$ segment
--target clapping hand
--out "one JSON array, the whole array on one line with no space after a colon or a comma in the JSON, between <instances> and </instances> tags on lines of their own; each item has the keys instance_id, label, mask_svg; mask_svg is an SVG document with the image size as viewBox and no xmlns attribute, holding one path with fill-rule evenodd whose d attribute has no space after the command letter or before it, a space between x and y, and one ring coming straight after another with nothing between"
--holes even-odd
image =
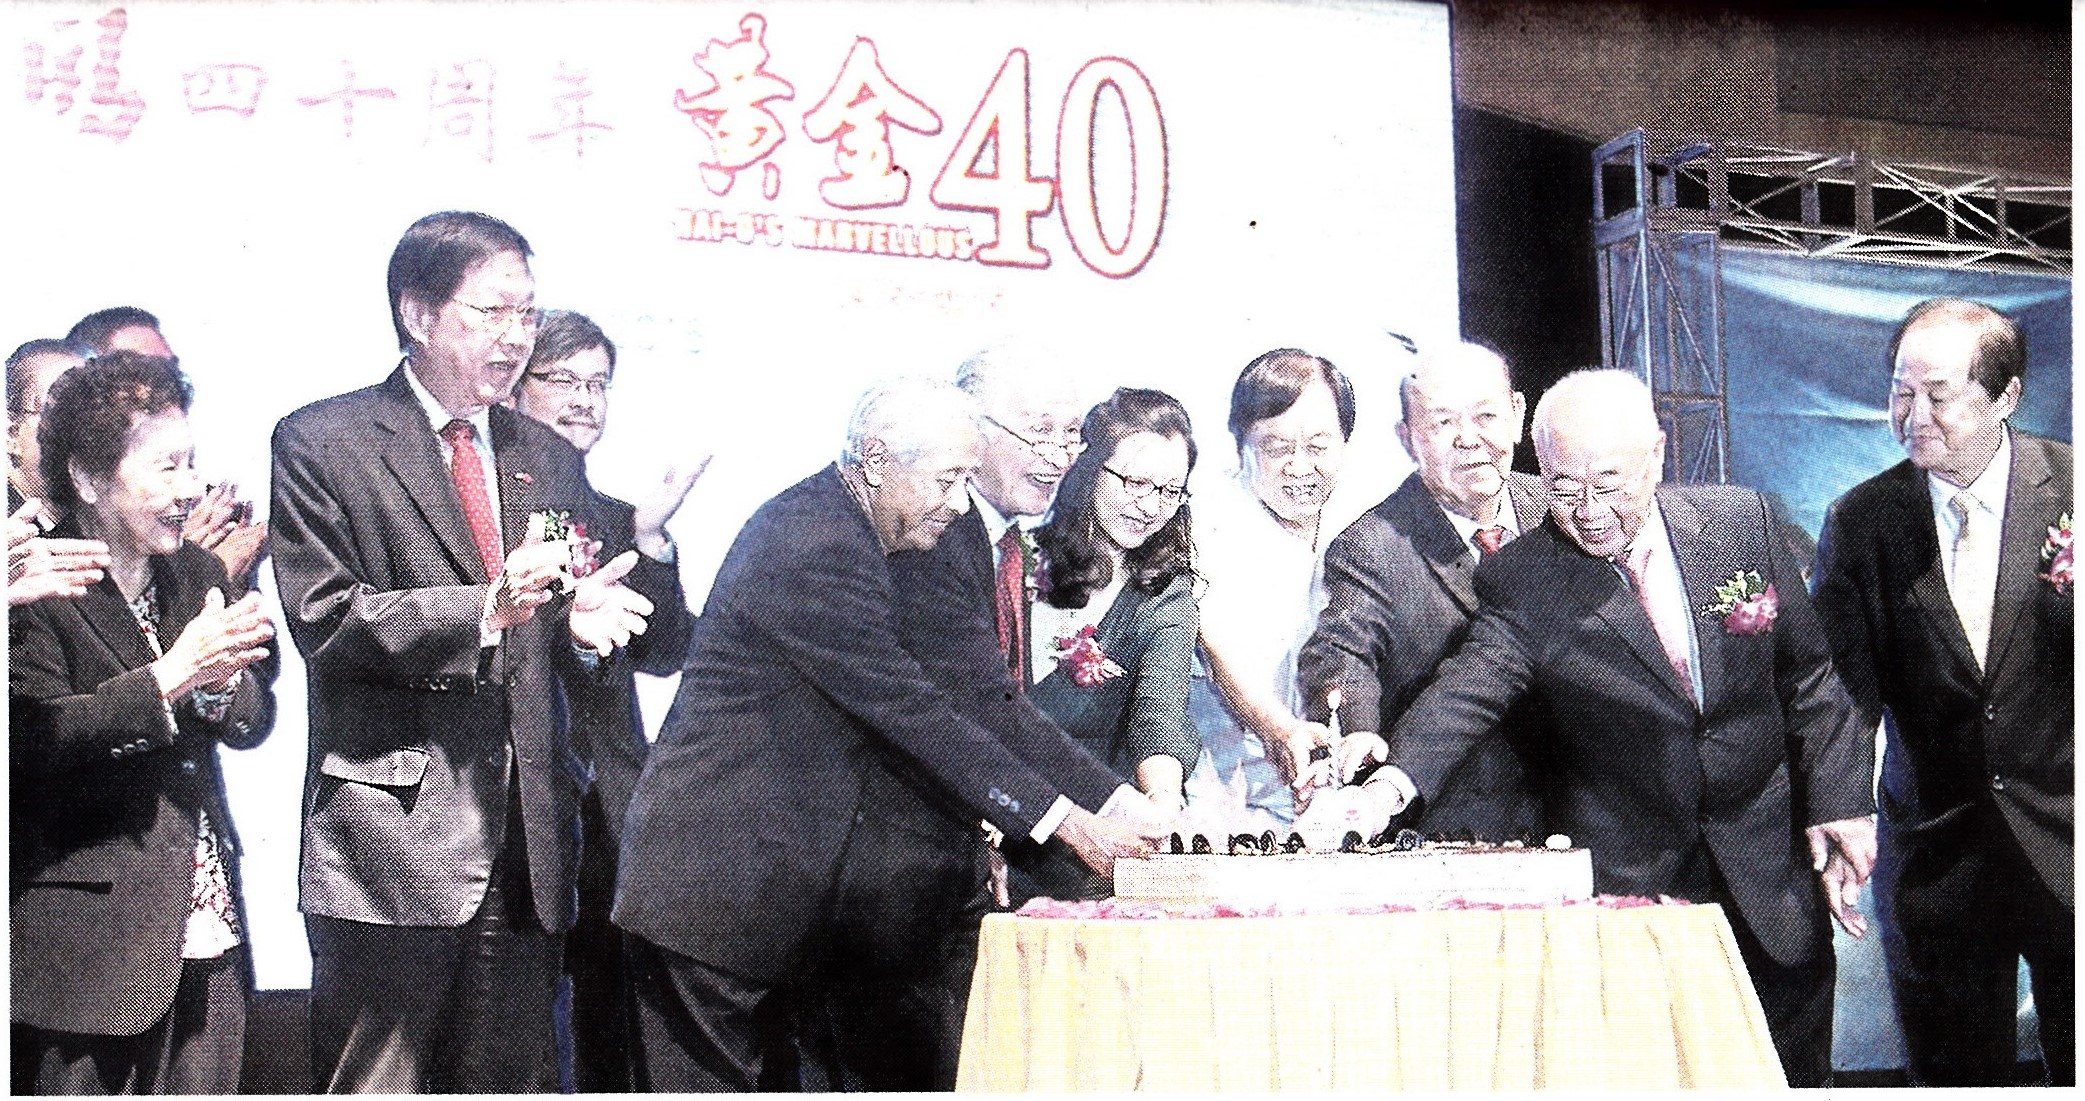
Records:
<instances>
[{"instance_id":1,"label":"clapping hand","mask_svg":"<svg viewBox=\"0 0 2085 1101\"><path fill-rule=\"evenodd\" d=\"M266 545L267 524L252 521L252 502L238 500L236 485L227 483L210 488L183 522L183 539L212 552L224 566L228 577L236 584L244 586Z\"/></svg>"},{"instance_id":2,"label":"clapping hand","mask_svg":"<svg viewBox=\"0 0 2085 1101\"><path fill-rule=\"evenodd\" d=\"M174 700L198 688L218 691L230 685L246 668L268 657L270 651L263 645L274 638L274 627L261 610L259 595L250 593L232 605L226 606L222 590L214 587L206 595L202 609L151 667L164 699Z\"/></svg>"},{"instance_id":3,"label":"clapping hand","mask_svg":"<svg viewBox=\"0 0 2085 1101\"><path fill-rule=\"evenodd\" d=\"M567 540L545 541L543 533L543 519L539 516L531 519L529 530L523 542L507 554L499 576L491 584L482 623L487 630L500 631L526 623L540 607L550 602L569 581L571 565L571 544Z\"/></svg>"},{"instance_id":4,"label":"clapping hand","mask_svg":"<svg viewBox=\"0 0 2085 1101\"><path fill-rule=\"evenodd\" d=\"M49 597L76 597L101 580L110 561L106 544L97 540L53 539L41 536L33 518L41 511L41 500L31 499L7 519L8 551L8 603L11 608Z\"/></svg>"},{"instance_id":5,"label":"clapping hand","mask_svg":"<svg viewBox=\"0 0 2085 1101\"><path fill-rule=\"evenodd\" d=\"M646 618L655 610L652 602L644 596L622 584L622 580L637 564L638 552L630 549L578 581L569 618L569 630L575 643L605 657L646 630Z\"/></svg>"},{"instance_id":6,"label":"clapping hand","mask_svg":"<svg viewBox=\"0 0 2085 1101\"><path fill-rule=\"evenodd\" d=\"M1859 939L1868 927L1865 918L1854 905L1858 892L1871 874L1877 854L1877 841L1874 821L1871 817L1863 816L1810 826L1806 831L1814 871L1819 873L1833 917L1851 935Z\"/></svg>"},{"instance_id":7,"label":"clapping hand","mask_svg":"<svg viewBox=\"0 0 2085 1101\"><path fill-rule=\"evenodd\" d=\"M634 544L649 557L656 559L663 558L667 544L666 527L685 501L694 484L701 478L713 458L712 454L705 454L668 469L660 482L646 499L635 507L633 514Z\"/></svg>"}]
</instances>

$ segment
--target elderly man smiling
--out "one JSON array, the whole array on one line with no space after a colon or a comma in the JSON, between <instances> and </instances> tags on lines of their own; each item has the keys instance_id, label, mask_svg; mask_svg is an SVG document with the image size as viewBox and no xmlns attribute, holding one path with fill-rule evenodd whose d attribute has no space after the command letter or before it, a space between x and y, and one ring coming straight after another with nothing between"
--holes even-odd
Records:
<instances>
[{"instance_id":1,"label":"elderly man smiling","mask_svg":"<svg viewBox=\"0 0 2085 1101\"><path fill-rule=\"evenodd\" d=\"M1436 792L1463 761L1488 741L1511 706L1533 696L1544 704L1535 733L1557 762L1544 787L1549 824L1592 851L1598 892L1676 898L1724 904L1786 1072L1794 1085L1819 1085L1829 1078L1834 966L1826 905L1856 936L1865 926L1851 899L1873 863L1872 743L1832 665L1828 641L1761 496L1738 487L1659 485L1664 440L1645 385L1626 371L1584 371L1565 377L1542 399L1532 431L1550 500L1548 520L1485 561L1474 578L1481 609L1469 637L1397 724L1389 739L1389 762L1366 785L1384 819L1411 798ZM1384 752L1379 739L1351 739L1349 763Z\"/></svg>"}]
</instances>

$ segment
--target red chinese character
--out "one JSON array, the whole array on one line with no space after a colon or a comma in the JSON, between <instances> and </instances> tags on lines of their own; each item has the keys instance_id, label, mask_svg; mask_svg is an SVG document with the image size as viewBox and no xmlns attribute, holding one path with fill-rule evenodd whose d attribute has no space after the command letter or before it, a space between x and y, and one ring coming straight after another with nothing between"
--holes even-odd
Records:
<instances>
[{"instance_id":1,"label":"red chinese character","mask_svg":"<svg viewBox=\"0 0 2085 1101\"><path fill-rule=\"evenodd\" d=\"M493 108L494 71L490 63L481 59L452 65L446 82L439 73L430 77L430 138L438 122L441 131L452 139L475 145L475 153L489 164L494 158Z\"/></svg>"},{"instance_id":2,"label":"red chinese character","mask_svg":"<svg viewBox=\"0 0 2085 1101\"><path fill-rule=\"evenodd\" d=\"M356 86L355 72L351 63L344 60L342 64L344 78L340 90L321 96L297 98L300 104L308 107L335 102L340 103L344 138L353 138L356 102L362 99L378 99L387 100L395 98L395 92L389 88L366 88Z\"/></svg>"},{"instance_id":3,"label":"red chinese character","mask_svg":"<svg viewBox=\"0 0 2085 1101\"><path fill-rule=\"evenodd\" d=\"M260 96L267 83L266 74L258 65L217 62L184 74L184 90L188 107L193 115L213 111L224 111L250 118L256 110Z\"/></svg>"},{"instance_id":4,"label":"red chinese character","mask_svg":"<svg viewBox=\"0 0 2085 1101\"><path fill-rule=\"evenodd\" d=\"M546 141L568 134L572 136L575 158L583 158L588 130L609 131L613 126L587 120L585 103L594 93L586 86L591 72L584 70L568 70L564 62L560 61L554 80L568 87L554 98L553 102L560 117L560 125L552 130L530 135L531 141Z\"/></svg>"},{"instance_id":5,"label":"red chinese character","mask_svg":"<svg viewBox=\"0 0 2085 1101\"><path fill-rule=\"evenodd\" d=\"M923 135L937 134L942 126L939 114L895 84L883 69L873 40L857 37L831 89L804 117L805 134L816 142L837 141L834 158L839 174L820 181L819 193L832 207L859 208L901 205L909 195L910 173L896 162L889 129L892 123Z\"/></svg>"},{"instance_id":6,"label":"red chinese character","mask_svg":"<svg viewBox=\"0 0 2085 1101\"><path fill-rule=\"evenodd\" d=\"M30 104L40 103L49 89L55 85L56 90L52 97L56 115L65 115L74 105L74 92L82 83L77 67L84 53L84 47L77 45L58 54L51 75L45 75L46 61L46 48L43 43L31 42L25 45L26 97ZM53 23L53 29L63 31L79 25L77 19Z\"/></svg>"},{"instance_id":7,"label":"red chinese character","mask_svg":"<svg viewBox=\"0 0 2085 1101\"><path fill-rule=\"evenodd\" d=\"M141 119L146 105L140 95L120 88L121 43L128 22L126 9L116 8L97 19L96 56L88 102L113 111L80 116L79 132L103 135L119 142L126 140ZM68 114L74 105L74 93L83 83L77 71L85 49L79 45L57 54L50 72L46 73L47 50L42 43L28 43L24 52L26 72L25 91L29 103L40 103L54 84L57 90L51 97L58 116ZM76 20L54 22L53 30L65 31L78 25Z\"/></svg>"},{"instance_id":8,"label":"red chinese character","mask_svg":"<svg viewBox=\"0 0 2085 1101\"><path fill-rule=\"evenodd\" d=\"M765 19L756 14L746 14L738 23L743 35L729 42L712 39L707 50L693 56L694 64L713 79L714 87L696 96L677 89L675 104L710 138L713 158L699 165L704 184L714 195L723 196L731 189L738 172L766 159L786 138L780 118L763 105L772 100L794 98L793 85L763 70L769 56L764 44ZM778 187L778 172L769 164L764 190L771 199Z\"/></svg>"}]
</instances>

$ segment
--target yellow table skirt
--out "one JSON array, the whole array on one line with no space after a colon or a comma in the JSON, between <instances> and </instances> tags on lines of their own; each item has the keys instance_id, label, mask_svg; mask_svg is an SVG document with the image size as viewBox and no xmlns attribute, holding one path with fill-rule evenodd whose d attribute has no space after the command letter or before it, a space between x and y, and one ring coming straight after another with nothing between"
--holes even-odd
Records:
<instances>
[{"instance_id":1,"label":"yellow table skirt","mask_svg":"<svg viewBox=\"0 0 2085 1101\"><path fill-rule=\"evenodd\" d=\"M1151 921L1046 919L993 915L985 918L961 1053L957 1089L972 1091L1785 1087L1761 1009L1720 906L1546 909Z\"/></svg>"}]
</instances>

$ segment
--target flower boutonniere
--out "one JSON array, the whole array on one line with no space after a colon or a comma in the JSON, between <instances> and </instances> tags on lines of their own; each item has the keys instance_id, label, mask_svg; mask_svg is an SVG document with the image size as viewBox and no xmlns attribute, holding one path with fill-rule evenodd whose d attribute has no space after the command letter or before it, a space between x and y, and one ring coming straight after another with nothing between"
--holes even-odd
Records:
<instances>
[{"instance_id":1,"label":"flower boutonniere","mask_svg":"<svg viewBox=\"0 0 2085 1101\"><path fill-rule=\"evenodd\" d=\"M1124 674L1126 670L1107 656L1095 640L1096 627L1089 623L1071 637L1056 638L1058 668L1071 677L1075 684L1081 687L1092 687Z\"/></svg>"},{"instance_id":2,"label":"flower boutonniere","mask_svg":"<svg viewBox=\"0 0 2085 1101\"><path fill-rule=\"evenodd\" d=\"M1773 584L1763 582L1757 571L1734 571L1730 579L1715 588L1716 601L1704 607L1703 614L1720 620L1727 635L1748 636L1770 633L1778 613L1778 595Z\"/></svg>"},{"instance_id":3,"label":"flower boutonniere","mask_svg":"<svg viewBox=\"0 0 2085 1101\"><path fill-rule=\"evenodd\" d=\"M546 510L531 515L531 527L544 542L564 542L568 544L570 557L569 578L574 580L588 576L598 568L598 556L602 546L600 541L588 537L586 524L572 520L568 511ZM569 589L569 582L564 586Z\"/></svg>"},{"instance_id":4,"label":"flower boutonniere","mask_svg":"<svg viewBox=\"0 0 2085 1101\"><path fill-rule=\"evenodd\" d=\"M2048 536L2040 555L2044 569L2038 576L2045 580L2059 596L2070 596L2073 583L2073 560L2071 518L2066 512L2059 517L2058 523L2048 528Z\"/></svg>"},{"instance_id":5,"label":"flower boutonniere","mask_svg":"<svg viewBox=\"0 0 2085 1101\"><path fill-rule=\"evenodd\" d=\"M1032 531L1025 528L1017 528L1022 556L1023 576L1026 600L1032 605L1037 600L1042 580L1041 573L1043 566L1039 557L1039 546Z\"/></svg>"}]
</instances>

